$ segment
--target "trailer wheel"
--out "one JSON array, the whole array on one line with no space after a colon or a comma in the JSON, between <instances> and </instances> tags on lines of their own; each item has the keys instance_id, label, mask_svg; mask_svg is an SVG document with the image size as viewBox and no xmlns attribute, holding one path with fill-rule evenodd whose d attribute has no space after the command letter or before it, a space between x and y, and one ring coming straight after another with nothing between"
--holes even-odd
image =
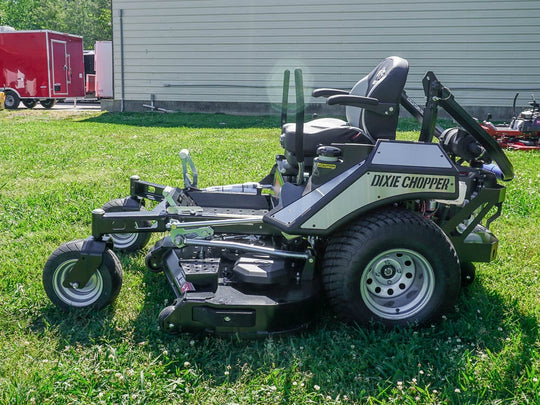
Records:
<instances>
[{"instance_id":1,"label":"trailer wheel","mask_svg":"<svg viewBox=\"0 0 540 405\"><path fill-rule=\"evenodd\" d=\"M109 235L113 241L113 250L124 252L134 252L143 248L148 242L151 236L151 233L117 233ZM120 199L115 199L103 205L102 208L105 212L117 212L136 211L126 207L125 204L126 198L118 198ZM139 221L138 223L143 227L147 227L151 224L147 221ZM145 206L140 206L139 211L146 211Z\"/></svg>"},{"instance_id":2,"label":"trailer wheel","mask_svg":"<svg viewBox=\"0 0 540 405\"><path fill-rule=\"evenodd\" d=\"M57 248L51 255L45 265L42 276L44 288L51 301L59 308L66 311L72 309L91 307L95 309L100 309L111 303L119 293L122 283L122 268L119 260L110 249L106 249L102 264L83 288L71 287L66 287L62 284L70 270L74 267L80 256L84 240L75 240L66 243Z\"/></svg>"},{"instance_id":3,"label":"trailer wheel","mask_svg":"<svg viewBox=\"0 0 540 405\"><path fill-rule=\"evenodd\" d=\"M367 326L374 321L389 326L398 326L414 324L423 324L435 320L454 305L458 297L461 281L459 263L455 249L442 230L429 220L415 213L401 209L387 209L362 218L356 221L331 238L328 244L323 265L323 280L325 290L331 304L338 315L347 321L354 322Z\"/></svg>"},{"instance_id":4,"label":"trailer wheel","mask_svg":"<svg viewBox=\"0 0 540 405\"><path fill-rule=\"evenodd\" d=\"M32 109L37 105L38 101L37 99L23 99L21 100L23 104L26 108Z\"/></svg>"},{"instance_id":5,"label":"trailer wheel","mask_svg":"<svg viewBox=\"0 0 540 405\"><path fill-rule=\"evenodd\" d=\"M46 109L51 109L56 103L56 99L43 99L45 100L40 100L40 104Z\"/></svg>"},{"instance_id":6,"label":"trailer wheel","mask_svg":"<svg viewBox=\"0 0 540 405\"><path fill-rule=\"evenodd\" d=\"M4 105L6 109L17 109L19 105L21 100L17 93L13 91L9 90L5 90L4 92L5 94L5 98Z\"/></svg>"}]
</instances>

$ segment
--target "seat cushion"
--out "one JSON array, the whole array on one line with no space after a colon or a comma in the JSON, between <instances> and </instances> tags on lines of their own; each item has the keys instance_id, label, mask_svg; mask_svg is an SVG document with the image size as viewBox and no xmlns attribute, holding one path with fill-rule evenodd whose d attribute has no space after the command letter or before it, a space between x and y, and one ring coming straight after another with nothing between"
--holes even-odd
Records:
<instances>
[{"instance_id":1,"label":"seat cushion","mask_svg":"<svg viewBox=\"0 0 540 405\"><path fill-rule=\"evenodd\" d=\"M333 118L323 118L304 123L304 138L303 147L305 156L315 156L318 145L329 145L332 143L373 143L370 139L364 135L360 129L350 126L344 121ZM293 153L295 152L295 144L296 126L294 123L284 124L280 140L281 145L284 149Z\"/></svg>"},{"instance_id":2,"label":"seat cushion","mask_svg":"<svg viewBox=\"0 0 540 405\"><path fill-rule=\"evenodd\" d=\"M314 130L318 128L322 129L341 126L350 126L347 122L340 119L334 118L320 118L308 122L304 125Z\"/></svg>"}]
</instances>

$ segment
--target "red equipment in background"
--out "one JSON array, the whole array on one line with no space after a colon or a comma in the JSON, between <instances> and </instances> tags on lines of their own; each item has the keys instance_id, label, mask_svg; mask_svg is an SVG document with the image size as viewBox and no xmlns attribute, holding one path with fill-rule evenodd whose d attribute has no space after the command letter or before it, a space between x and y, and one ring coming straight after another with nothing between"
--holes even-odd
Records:
<instances>
[{"instance_id":1,"label":"red equipment in background","mask_svg":"<svg viewBox=\"0 0 540 405\"><path fill-rule=\"evenodd\" d=\"M495 138L501 147L518 150L540 150L540 104L536 102L533 94L532 101L528 104L532 107L525 110L516 116L515 109L516 102L519 92L514 96L513 107L514 113L510 124L495 125L489 121L491 118L488 114L488 118L480 124L491 136Z\"/></svg>"},{"instance_id":2,"label":"red equipment in background","mask_svg":"<svg viewBox=\"0 0 540 405\"><path fill-rule=\"evenodd\" d=\"M27 108L32 108L39 102L46 108L51 108L55 104L57 99L85 97L83 50L82 37L45 30L46 31L24 31L4 32L0 33L0 89L6 94L5 107L11 109L16 109L21 101Z\"/></svg>"}]
</instances>

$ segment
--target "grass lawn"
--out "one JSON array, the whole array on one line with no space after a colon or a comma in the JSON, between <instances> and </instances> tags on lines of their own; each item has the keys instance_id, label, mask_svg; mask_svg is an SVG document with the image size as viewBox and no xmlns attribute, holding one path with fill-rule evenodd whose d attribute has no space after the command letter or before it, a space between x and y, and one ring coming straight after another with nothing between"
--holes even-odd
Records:
<instances>
[{"instance_id":1,"label":"grass lawn","mask_svg":"<svg viewBox=\"0 0 540 405\"><path fill-rule=\"evenodd\" d=\"M503 216L491 226L500 241L499 258L490 264L478 264L476 281L462 292L455 311L434 325L419 329L364 329L343 324L327 309L307 330L299 334L256 341L184 334L173 338L157 329L159 311L174 297L163 276L145 270L144 255L120 256L124 270L124 283L116 303L102 311L65 315L58 311L47 298L41 283L41 271L50 253L64 242L90 235L91 210L129 193L129 176L136 173L144 180L179 186L182 177L178 150L189 148L199 171L200 186L259 180L271 169L274 155L280 152L278 118L235 117L219 115L77 113L21 110L0 112L0 382L0 404L63 404L268 403L297 404L320 403L540 403L540 248L540 153L507 152L516 170L516 179L509 183ZM412 139L418 136L407 125L397 138Z\"/></svg>"}]
</instances>

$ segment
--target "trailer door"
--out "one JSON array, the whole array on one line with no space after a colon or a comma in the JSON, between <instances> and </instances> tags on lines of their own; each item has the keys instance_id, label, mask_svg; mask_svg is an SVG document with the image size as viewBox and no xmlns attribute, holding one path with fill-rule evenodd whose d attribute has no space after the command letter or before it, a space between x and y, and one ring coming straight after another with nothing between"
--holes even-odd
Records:
<instances>
[{"instance_id":1,"label":"trailer door","mask_svg":"<svg viewBox=\"0 0 540 405\"><path fill-rule=\"evenodd\" d=\"M66 42L58 40L51 39L52 59L52 64L53 96L60 96L68 94L68 79L69 67Z\"/></svg>"}]
</instances>

